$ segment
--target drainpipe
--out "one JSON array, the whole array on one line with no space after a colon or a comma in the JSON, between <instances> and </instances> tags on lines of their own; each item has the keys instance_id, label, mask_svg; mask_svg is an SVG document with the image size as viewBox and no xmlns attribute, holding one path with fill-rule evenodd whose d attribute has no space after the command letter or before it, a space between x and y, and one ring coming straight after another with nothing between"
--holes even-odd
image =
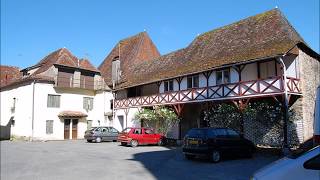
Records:
<instances>
[{"instance_id":1,"label":"drainpipe","mask_svg":"<svg viewBox=\"0 0 320 180\"><path fill-rule=\"evenodd\" d=\"M35 81L36 83L35 79L32 84L33 88L32 97L32 132L31 141L33 141L34 135L34 111L35 97Z\"/></svg>"},{"instance_id":2,"label":"drainpipe","mask_svg":"<svg viewBox=\"0 0 320 180\"><path fill-rule=\"evenodd\" d=\"M283 60L283 57L287 54L284 54L284 55L278 58L278 63L279 61L283 69L283 79L284 93L284 125L283 129L284 133L284 143L283 152L286 156L289 152L288 143L288 131L287 127L289 118L289 107L288 92L286 83L287 75L287 70L285 64Z\"/></svg>"}]
</instances>

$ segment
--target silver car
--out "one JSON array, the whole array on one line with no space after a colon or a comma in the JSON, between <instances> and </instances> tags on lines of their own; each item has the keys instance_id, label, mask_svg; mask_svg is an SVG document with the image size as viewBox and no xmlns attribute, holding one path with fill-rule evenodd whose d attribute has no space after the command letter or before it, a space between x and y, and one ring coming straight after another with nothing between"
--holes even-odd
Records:
<instances>
[{"instance_id":1,"label":"silver car","mask_svg":"<svg viewBox=\"0 0 320 180\"><path fill-rule=\"evenodd\" d=\"M103 141L117 141L117 136L118 138L119 131L112 127L92 127L92 128L86 131L85 132L84 138L89 142L95 142L99 143Z\"/></svg>"}]
</instances>

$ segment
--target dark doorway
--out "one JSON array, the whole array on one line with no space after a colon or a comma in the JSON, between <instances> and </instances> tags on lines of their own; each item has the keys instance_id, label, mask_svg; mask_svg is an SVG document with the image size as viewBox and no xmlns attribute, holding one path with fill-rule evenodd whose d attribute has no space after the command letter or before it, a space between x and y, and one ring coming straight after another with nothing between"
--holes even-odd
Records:
<instances>
[{"instance_id":1,"label":"dark doorway","mask_svg":"<svg viewBox=\"0 0 320 180\"><path fill-rule=\"evenodd\" d=\"M77 131L78 119L72 119L72 139L77 139Z\"/></svg>"},{"instance_id":2,"label":"dark doorway","mask_svg":"<svg viewBox=\"0 0 320 180\"><path fill-rule=\"evenodd\" d=\"M71 123L70 119L65 119L64 122L64 139L70 139L70 121Z\"/></svg>"}]
</instances>

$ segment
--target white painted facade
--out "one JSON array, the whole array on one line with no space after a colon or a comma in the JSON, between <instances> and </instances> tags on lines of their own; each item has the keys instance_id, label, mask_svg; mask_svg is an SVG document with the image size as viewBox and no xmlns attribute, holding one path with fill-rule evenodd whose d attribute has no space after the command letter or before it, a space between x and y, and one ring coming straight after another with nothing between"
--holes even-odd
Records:
<instances>
[{"instance_id":1,"label":"white painted facade","mask_svg":"<svg viewBox=\"0 0 320 180\"><path fill-rule=\"evenodd\" d=\"M77 139L83 138L85 130L87 130L87 124L88 120L92 120L92 126L108 126L112 124L105 113L112 112L111 107L112 96L111 92L103 91L97 91L74 88L60 88L54 87L54 84L46 83L28 83L30 84L18 86L14 88L1 91L1 125L7 125L12 118L14 121L14 125L11 125L11 135L18 136L23 136L36 139L47 140L64 140L64 119L71 119L69 118L58 117L58 114L63 111L79 111L85 113L88 117L76 118L70 118L73 119L78 119L77 132ZM60 107L57 108L53 107L47 107L47 101L49 93L51 95L60 95ZM83 107L83 97L89 97L93 98L93 109L86 111ZM46 134L46 120L53 120L53 134ZM12 111L14 98L16 99L14 111ZM34 114L32 117L32 105L34 101ZM72 138L72 128L70 128L70 138ZM32 133L32 119L34 124Z\"/></svg>"}]
</instances>

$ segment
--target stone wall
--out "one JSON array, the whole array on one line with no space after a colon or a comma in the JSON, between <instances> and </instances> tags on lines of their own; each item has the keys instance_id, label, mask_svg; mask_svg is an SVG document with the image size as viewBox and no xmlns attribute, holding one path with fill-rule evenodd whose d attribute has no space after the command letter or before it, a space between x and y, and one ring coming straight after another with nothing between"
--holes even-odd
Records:
<instances>
[{"instance_id":1,"label":"stone wall","mask_svg":"<svg viewBox=\"0 0 320 180\"><path fill-rule=\"evenodd\" d=\"M311 57L301 50L299 50L299 56L298 56L300 63L300 70L301 88L303 96L302 99L303 124L303 140L305 141L312 137L313 135L313 125L314 119L315 101L316 89L320 84L320 62L317 60Z\"/></svg>"}]
</instances>

